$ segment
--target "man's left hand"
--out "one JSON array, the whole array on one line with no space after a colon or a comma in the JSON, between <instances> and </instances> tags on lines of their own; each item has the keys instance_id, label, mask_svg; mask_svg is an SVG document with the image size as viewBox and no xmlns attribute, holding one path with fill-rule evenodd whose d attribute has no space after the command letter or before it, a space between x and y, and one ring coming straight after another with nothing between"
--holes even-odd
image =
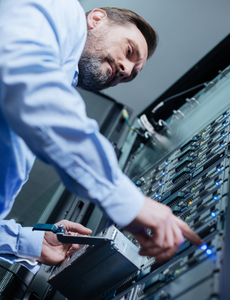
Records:
<instances>
[{"instance_id":1,"label":"man's left hand","mask_svg":"<svg viewBox=\"0 0 230 300\"><path fill-rule=\"evenodd\" d=\"M45 232L41 253L41 257L38 258L37 261L44 264L49 265L55 265L59 263L72 254L82 246L78 244L64 244L58 241L56 234L55 234L51 232ZM66 230L65 234L76 235L76 234L83 235L89 235L93 232L91 230L87 228L80 224L72 222L65 220L61 220L61 221L55 224L55 226L58 226L58 224L63 224Z\"/></svg>"}]
</instances>

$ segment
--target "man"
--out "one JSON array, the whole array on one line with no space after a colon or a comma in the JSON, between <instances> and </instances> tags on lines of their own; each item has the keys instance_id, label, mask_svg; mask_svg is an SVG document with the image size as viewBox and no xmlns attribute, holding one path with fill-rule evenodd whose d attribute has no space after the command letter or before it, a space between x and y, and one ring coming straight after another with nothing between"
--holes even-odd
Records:
<instances>
[{"instance_id":1,"label":"man","mask_svg":"<svg viewBox=\"0 0 230 300\"><path fill-rule=\"evenodd\" d=\"M156 46L156 36L154 30L141 18L132 12L113 8L95 9L88 14L86 24L84 11L76 0L31 0L2 0L0 8L0 103L1 107L0 130L0 166L0 208L1 218L5 218L12 206L15 198L27 178L36 156L56 169L65 185L74 193L99 205L114 222L132 231L142 246L140 254L155 256L158 262L167 259L174 254L185 237L198 246L203 243L184 222L174 216L169 208L143 196L129 179L119 169L113 149L110 144L99 132L96 122L87 118L83 100L73 87L79 80L79 86L89 90L98 90L131 80L142 70L148 57L152 55ZM31 232L31 228L24 228L12 221L2 221L0 236L0 249L1 259L11 262L27 259L25 265L35 272L35 261L52 265L71 254L78 246L60 244L52 233ZM68 232L78 232L82 234L90 234L90 230L72 222L63 221ZM145 228L151 228L153 235L147 234Z\"/></svg>"}]
</instances>

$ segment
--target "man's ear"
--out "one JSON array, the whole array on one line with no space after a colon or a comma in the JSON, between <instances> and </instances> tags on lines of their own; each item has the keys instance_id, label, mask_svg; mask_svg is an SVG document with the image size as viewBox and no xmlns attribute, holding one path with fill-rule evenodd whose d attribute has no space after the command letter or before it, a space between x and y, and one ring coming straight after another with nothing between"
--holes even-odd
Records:
<instances>
[{"instance_id":1,"label":"man's ear","mask_svg":"<svg viewBox=\"0 0 230 300\"><path fill-rule=\"evenodd\" d=\"M104 21L107 17L107 15L105 11L97 8L95 9L94 9L88 14L87 19L87 29L90 30L96 27Z\"/></svg>"}]
</instances>

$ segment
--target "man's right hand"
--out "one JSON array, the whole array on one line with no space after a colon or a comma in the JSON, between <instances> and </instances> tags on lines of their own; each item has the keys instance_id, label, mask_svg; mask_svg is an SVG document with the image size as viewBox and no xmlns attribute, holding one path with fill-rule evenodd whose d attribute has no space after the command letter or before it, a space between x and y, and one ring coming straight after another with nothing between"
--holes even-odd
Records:
<instances>
[{"instance_id":1,"label":"man's right hand","mask_svg":"<svg viewBox=\"0 0 230 300\"><path fill-rule=\"evenodd\" d=\"M173 214L170 208L147 197L146 196L145 202L141 210L137 216L126 228L128 230L134 235L140 244L142 248L139 253L140 255L153 256L156 258L156 262L162 262L171 258L176 252L178 248L184 241L184 237L196 246L200 246L204 243L192 230L186 223L174 215ZM152 234L150 236L145 229L151 229Z\"/></svg>"}]
</instances>

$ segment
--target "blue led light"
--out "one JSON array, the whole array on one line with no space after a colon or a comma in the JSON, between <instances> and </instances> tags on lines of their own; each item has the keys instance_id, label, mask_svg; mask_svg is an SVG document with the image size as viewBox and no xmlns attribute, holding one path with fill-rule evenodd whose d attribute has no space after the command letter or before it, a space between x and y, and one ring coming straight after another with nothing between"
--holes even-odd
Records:
<instances>
[{"instance_id":1,"label":"blue led light","mask_svg":"<svg viewBox=\"0 0 230 300\"><path fill-rule=\"evenodd\" d=\"M155 198L158 198L159 196L159 194L157 194L156 193Z\"/></svg>"},{"instance_id":2,"label":"blue led light","mask_svg":"<svg viewBox=\"0 0 230 300\"><path fill-rule=\"evenodd\" d=\"M217 171L217 172L221 172L222 170L222 168L218 168Z\"/></svg>"},{"instance_id":3,"label":"blue led light","mask_svg":"<svg viewBox=\"0 0 230 300\"><path fill-rule=\"evenodd\" d=\"M212 198L216 201L219 199L217 198L219 197L215 196Z\"/></svg>"},{"instance_id":4,"label":"blue led light","mask_svg":"<svg viewBox=\"0 0 230 300\"><path fill-rule=\"evenodd\" d=\"M166 160L165 165L167 166L169 164Z\"/></svg>"},{"instance_id":5,"label":"blue led light","mask_svg":"<svg viewBox=\"0 0 230 300\"><path fill-rule=\"evenodd\" d=\"M216 182L215 185L218 186L220 185L220 182Z\"/></svg>"},{"instance_id":6,"label":"blue led light","mask_svg":"<svg viewBox=\"0 0 230 300\"><path fill-rule=\"evenodd\" d=\"M207 245L205 244L201 245L199 248L202 250L206 250L207 249Z\"/></svg>"},{"instance_id":7,"label":"blue led light","mask_svg":"<svg viewBox=\"0 0 230 300\"><path fill-rule=\"evenodd\" d=\"M158 185L161 187L162 185L162 183L160 181Z\"/></svg>"},{"instance_id":8,"label":"blue led light","mask_svg":"<svg viewBox=\"0 0 230 300\"><path fill-rule=\"evenodd\" d=\"M211 215L212 217L216 217L216 213L214 212L212 212Z\"/></svg>"},{"instance_id":9,"label":"blue led light","mask_svg":"<svg viewBox=\"0 0 230 300\"><path fill-rule=\"evenodd\" d=\"M224 148L226 146L223 144L222 143L221 148Z\"/></svg>"},{"instance_id":10,"label":"blue led light","mask_svg":"<svg viewBox=\"0 0 230 300\"><path fill-rule=\"evenodd\" d=\"M222 134L222 137L225 137L226 135L227 134Z\"/></svg>"},{"instance_id":11,"label":"blue led light","mask_svg":"<svg viewBox=\"0 0 230 300\"><path fill-rule=\"evenodd\" d=\"M162 172L162 176L165 176L166 173L164 172Z\"/></svg>"},{"instance_id":12,"label":"blue led light","mask_svg":"<svg viewBox=\"0 0 230 300\"><path fill-rule=\"evenodd\" d=\"M227 123L225 123L224 122L223 127L226 127L227 125Z\"/></svg>"},{"instance_id":13,"label":"blue led light","mask_svg":"<svg viewBox=\"0 0 230 300\"><path fill-rule=\"evenodd\" d=\"M226 114L225 113L224 118L227 118L229 116Z\"/></svg>"},{"instance_id":14,"label":"blue led light","mask_svg":"<svg viewBox=\"0 0 230 300\"><path fill-rule=\"evenodd\" d=\"M207 255L211 255L212 254L212 250L211 249L207 249L206 251Z\"/></svg>"}]
</instances>

